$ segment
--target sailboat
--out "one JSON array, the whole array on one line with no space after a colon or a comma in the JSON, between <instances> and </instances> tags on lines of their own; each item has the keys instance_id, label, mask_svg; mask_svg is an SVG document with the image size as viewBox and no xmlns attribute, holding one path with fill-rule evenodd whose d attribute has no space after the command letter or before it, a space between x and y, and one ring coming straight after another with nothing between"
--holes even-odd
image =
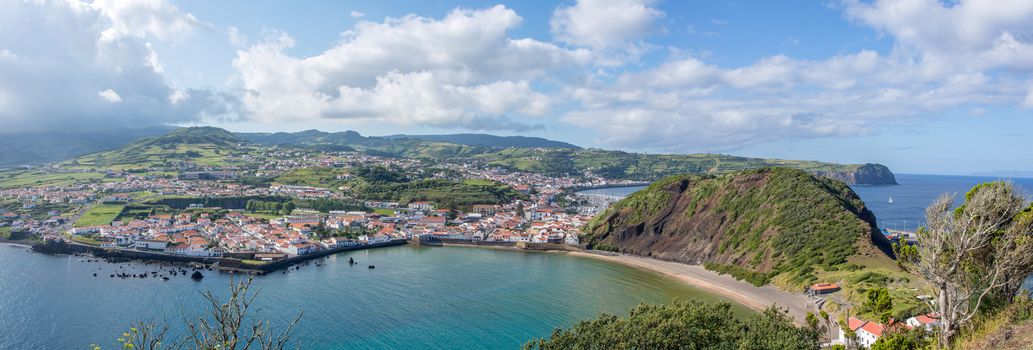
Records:
<instances>
[{"instance_id":1,"label":"sailboat","mask_svg":"<svg viewBox=\"0 0 1033 350\"><path fill-rule=\"evenodd\" d=\"M893 198L891 197L889 197L888 203L892 204L893 202Z\"/></svg>"}]
</instances>

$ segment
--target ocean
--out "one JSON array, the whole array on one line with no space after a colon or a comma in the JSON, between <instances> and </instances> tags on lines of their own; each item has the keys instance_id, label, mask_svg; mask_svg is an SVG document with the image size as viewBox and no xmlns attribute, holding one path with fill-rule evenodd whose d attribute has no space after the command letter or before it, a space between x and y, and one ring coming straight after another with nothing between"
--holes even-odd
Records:
<instances>
[{"instance_id":1,"label":"ocean","mask_svg":"<svg viewBox=\"0 0 1033 350\"><path fill-rule=\"evenodd\" d=\"M567 327L603 312L622 315L639 303L667 303L677 298L694 298L714 301L725 300L651 272L599 260L552 253L505 251L477 248L400 246L337 254L326 260L324 266L307 265L287 274L278 273L256 277L253 288L260 291L253 316L267 320L279 328L304 311L295 336L303 349L514 349L534 337L547 337L554 327ZM199 292L208 290L225 295L231 275L208 271L199 283L181 275L165 282L155 278L125 280L108 277L113 272L132 270L138 273L155 269L151 265L79 262L80 257L33 254L22 247L0 244L0 349L85 349L94 343L113 350L117 336L128 329L130 321L153 321L171 324L173 333L183 334L182 317L200 314L203 303ZM735 309L740 316L751 312L739 304ZM359 264L350 267L347 258L354 258Z\"/></svg>"}]
</instances>

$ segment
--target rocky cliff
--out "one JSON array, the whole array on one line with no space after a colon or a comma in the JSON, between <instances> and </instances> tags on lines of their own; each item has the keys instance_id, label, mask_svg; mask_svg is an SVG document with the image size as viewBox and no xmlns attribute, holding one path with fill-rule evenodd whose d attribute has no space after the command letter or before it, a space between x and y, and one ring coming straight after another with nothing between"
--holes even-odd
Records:
<instances>
[{"instance_id":1,"label":"rocky cliff","mask_svg":"<svg viewBox=\"0 0 1033 350\"><path fill-rule=\"evenodd\" d=\"M848 184L867 185L897 185L894 174L885 166L880 164L870 164L859 165L855 170L843 171L819 171L813 172L817 175L835 179Z\"/></svg>"},{"instance_id":2,"label":"rocky cliff","mask_svg":"<svg viewBox=\"0 0 1033 350\"><path fill-rule=\"evenodd\" d=\"M843 182L788 168L764 168L714 177L678 175L663 179L613 205L590 222L586 228L588 241L594 248L693 264L703 263L709 268L761 285L779 276L794 286L813 282L815 269L831 270L843 267L852 256L860 254L885 260L890 253L889 244L876 228L874 216L854 192Z\"/></svg>"}]
</instances>

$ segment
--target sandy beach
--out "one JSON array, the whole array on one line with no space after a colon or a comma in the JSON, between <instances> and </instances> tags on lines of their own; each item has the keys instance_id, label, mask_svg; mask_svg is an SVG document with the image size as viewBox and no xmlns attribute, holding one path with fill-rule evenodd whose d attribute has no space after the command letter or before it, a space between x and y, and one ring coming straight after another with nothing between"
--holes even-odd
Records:
<instances>
[{"instance_id":1,"label":"sandy beach","mask_svg":"<svg viewBox=\"0 0 1033 350\"><path fill-rule=\"evenodd\" d=\"M807 311L816 312L807 307L807 302L812 300L803 294L791 293L779 290L772 286L757 287L751 284L737 280L727 275L722 275L707 270L699 265L692 265L658 260L650 258L628 255L606 255L582 252L568 252L568 254L613 262L660 273L684 282L693 286L725 297L754 309L763 310L772 305L776 305L788 311L790 315L800 322L804 322Z\"/></svg>"}]
</instances>

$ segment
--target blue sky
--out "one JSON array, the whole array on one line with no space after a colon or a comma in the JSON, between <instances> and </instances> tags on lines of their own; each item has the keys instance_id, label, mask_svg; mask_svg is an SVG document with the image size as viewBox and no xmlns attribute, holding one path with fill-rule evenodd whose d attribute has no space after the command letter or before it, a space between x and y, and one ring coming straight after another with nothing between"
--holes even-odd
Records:
<instances>
[{"instance_id":1,"label":"blue sky","mask_svg":"<svg viewBox=\"0 0 1033 350\"><path fill-rule=\"evenodd\" d=\"M364 134L484 132L493 134L542 136L590 147L664 153L718 152L749 156L884 163L897 172L955 174L1001 170L1033 171L1033 157L1027 145L1033 130L1033 2L1016 0L939 2L935 0L743 1L576 0L555 2L441 1L165 1L57 1L38 3L2 0L7 10L0 17L0 115L11 131L135 124L215 125L238 131L356 130Z\"/></svg>"}]
</instances>

